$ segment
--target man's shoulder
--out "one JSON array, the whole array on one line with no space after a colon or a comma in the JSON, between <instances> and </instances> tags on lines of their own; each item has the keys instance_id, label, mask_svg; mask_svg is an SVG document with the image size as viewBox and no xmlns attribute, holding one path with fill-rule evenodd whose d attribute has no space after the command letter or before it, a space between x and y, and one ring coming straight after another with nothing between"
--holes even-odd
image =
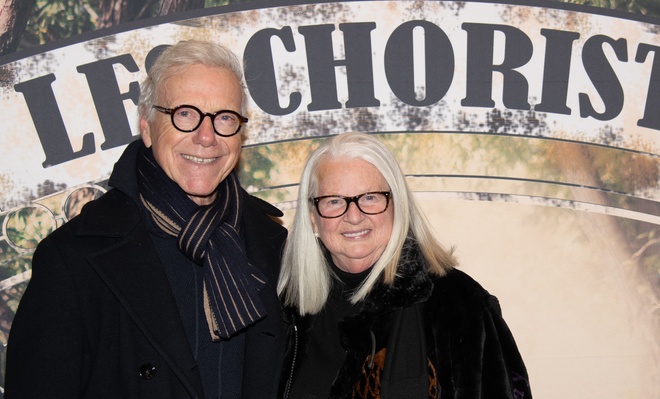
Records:
<instances>
[{"instance_id":1,"label":"man's shoulder","mask_svg":"<svg viewBox=\"0 0 660 399\"><path fill-rule=\"evenodd\" d=\"M242 219L245 227L250 231L259 230L260 234L266 237L272 237L286 234L286 230L283 225L281 218L284 214L281 210L268 202L260 198L243 191L243 200L244 206Z\"/></svg>"},{"instance_id":2,"label":"man's shoulder","mask_svg":"<svg viewBox=\"0 0 660 399\"><path fill-rule=\"evenodd\" d=\"M48 238L55 239L59 238L77 236L95 236L118 237L124 236L137 224L140 219L139 209L135 203L130 197L115 189L111 189L99 198L89 202L84 206L79 214L54 231Z\"/></svg>"},{"instance_id":3,"label":"man's shoulder","mask_svg":"<svg viewBox=\"0 0 660 399\"><path fill-rule=\"evenodd\" d=\"M246 205L250 210L258 212L266 215L273 218L278 218L283 216L283 212L278 208L270 203L254 195L250 194L246 191L242 190L243 194L243 198Z\"/></svg>"}]
</instances>

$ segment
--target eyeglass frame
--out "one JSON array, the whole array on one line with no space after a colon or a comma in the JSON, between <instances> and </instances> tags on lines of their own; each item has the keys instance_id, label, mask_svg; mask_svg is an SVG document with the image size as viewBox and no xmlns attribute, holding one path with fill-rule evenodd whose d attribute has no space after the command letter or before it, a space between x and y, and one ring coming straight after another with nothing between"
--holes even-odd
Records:
<instances>
[{"instance_id":1,"label":"eyeglass frame","mask_svg":"<svg viewBox=\"0 0 660 399\"><path fill-rule=\"evenodd\" d=\"M373 191L363 193L356 196L349 197L340 195L328 195L316 197L312 197L309 199L314 205L319 216L328 219L332 219L340 217L346 214L349 208L351 203L355 203L356 206L359 211L366 215L377 215L385 212L388 208L392 193L391 191ZM386 199L386 203L385 207L382 211L373 213L363 211L359 204L359 199L368 194L380 194L384 195ZM346 207L344 211L340 214L336 216L324 216L321 212L319 208L319 204L320 200L327 198L331 198L333 197L343 199L346 203Z\"/></svg>"},{"instance_id":2,"label":"eyeglass frame","mask_svg":"<svg viewBox=\"0 0 660 399\"><path fill-rule=\"evenodd\" d=\"M221 110L211 113L207 113L192 105L184 104L172 108L168 108L156 105L153 105L152 108L162 113L170 115L171 123L177 130L185 133L189 133L194 131L200 127L206 117L210 117L214 133L222 137L231 137L237 134L240 130L243 124L248 122L248 118L243 116L237 112L232 110ZM187 130L179 128L174 121L175 111L184 107L193 109L201 116L198 124L193 129ZM214 121L217 116L222 113L229 113L235 115L239 121L238 129L232 134L223 134L217 131Z\"/></svg>"}]
</instances>

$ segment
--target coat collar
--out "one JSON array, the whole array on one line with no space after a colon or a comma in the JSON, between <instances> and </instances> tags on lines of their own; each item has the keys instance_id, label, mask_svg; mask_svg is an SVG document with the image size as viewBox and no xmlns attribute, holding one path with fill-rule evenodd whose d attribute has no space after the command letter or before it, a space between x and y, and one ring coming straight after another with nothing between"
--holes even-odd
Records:
<instances>
[{"instance_id":1,"label":"coat collar","mask_svg":"<svg viewBox=\"0 0 660 399\"><path fill-rule=\"evenodd\" d=\"M346 319L342 324L353 325L357 326L380 315L399 309L411 306L415 304L427 301L433 293L434 283L429 274L426 262L416 240L408 238L404 244L399 262L395 279L391 285L382 284L382 277L363 301L361 309L357 314ZM298 316L295 307L286 307L286 314L296 320L295 322L302 331L308 331L314 323L315 315Z\"/></svg>"},{"instance_id":2,"label":"coat collar","mask_svg":"<svg viewBox=\"0 0 660 399\"><path fill-rule=\"evenodd\" d=\"M373 289L365 299L362 313L371 314L380 314L385 312L410 306L414 304L426 301L431 295L433 290L433 283L428 273L427 265L422 253L416 240L409 237L404 244L399 262L395 279L391 285L386 285L381 282L375 285Z\"/></svg>"}]
</instances>

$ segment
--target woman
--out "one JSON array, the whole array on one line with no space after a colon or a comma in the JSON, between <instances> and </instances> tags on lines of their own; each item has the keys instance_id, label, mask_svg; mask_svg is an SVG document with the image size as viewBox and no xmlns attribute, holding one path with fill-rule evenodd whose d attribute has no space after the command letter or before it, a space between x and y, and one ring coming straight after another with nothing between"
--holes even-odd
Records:
<instances>
[{"instance_id":1,"label":"woman","mask_svg":"<svg viewBox=\"0 0 660 399\"><path fill-rule=\"evenodd\" d=\"M455 269L455 258L437 242L416 202L394 157L380 141L366 134L348 133L331 138L311 155L301 177L297 210L285 247L278 291L286 307L290 322L289 341L281 388L282 398L531 398L526 369L508 327L502 318L497 300L466 274Z\"/></svg>"}]
</instances>

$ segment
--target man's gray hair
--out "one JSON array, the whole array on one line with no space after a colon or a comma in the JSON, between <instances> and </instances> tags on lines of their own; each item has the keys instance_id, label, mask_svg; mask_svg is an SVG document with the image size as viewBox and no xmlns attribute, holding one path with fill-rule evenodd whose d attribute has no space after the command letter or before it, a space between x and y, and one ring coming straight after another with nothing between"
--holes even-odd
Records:
<instances>
[{"instance_id":1,"label":"man's gray hair","mask_svg":"<svg viewBox=\"0 0 660 399\"><path fill-rule=\"evenodd\" d=\"M140 88L140 95L138 107L139 117L149 121L153 120L155 112L152 108L157 100L158 90L166 80L188 67L197 64L204 65L210 67L227 69L235 76L242 89L241 108L240 113L245 116L247 105L247 98L246 88L243 81L243 70L239 58L229 49L223 45L207 41L193 40L179 42L166 48L155 60Z\"/></svg>"}]
</instances>

